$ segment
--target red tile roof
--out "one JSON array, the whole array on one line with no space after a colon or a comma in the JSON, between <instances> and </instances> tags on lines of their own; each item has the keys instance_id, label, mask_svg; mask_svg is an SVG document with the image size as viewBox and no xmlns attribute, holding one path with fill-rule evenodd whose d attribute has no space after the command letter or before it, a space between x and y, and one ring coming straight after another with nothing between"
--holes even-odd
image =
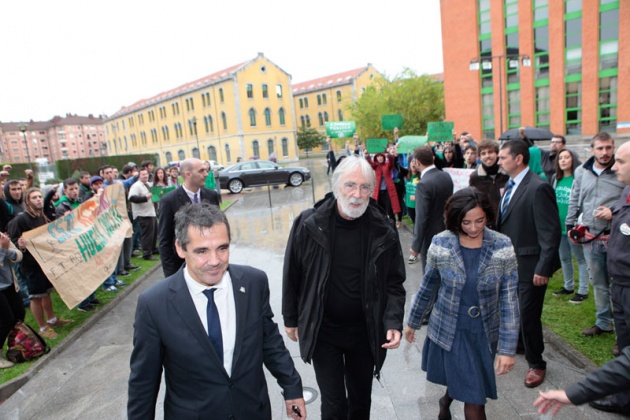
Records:
<instances>
[{"instance_id":1,"label":"red tile roof","mask_svg":"<svg viewBox=\"0 0 630 420\"><path fill-rule=\"evenodd\" d=\"M23 122L12 122L0 123L0 126L4 132L19 131L19 126L23 124L27 126L27 131L36 131L47 130L52 127L56 126L75 125L84 125L91 124L95 125L102 124L104 120L103 116L94 117L91 113L88 117L71 114L66 114L65 117L56 116L47 121L32 121L21 123Z\"/></svg>"},{"instance_id":2,"label":"red tile roof","mask_svg":"<svg viewBox=\"0 0 630 420\"><path fill-rule=\"evenodd\" d=\"M170 98L178 96L187 92L195 90L205 86L212 85L229 78L233 75L233 73L249 62L244 62L232 66L209 75L161 93L147 99L140 100L129 106L125 106L108 118L110 120L117 117L137 110L153 104L162 102Z\"/></svg>"},{"instance_id":3,"label":"red tile roof","mask_svg":"<svg viewBox=\"0 0 630 420\"><path fill-rule=\"evenodd\" d=\"M323 77L292 85L292 90L294 95L318 90L350 83L363 72L368 69L369 65L364 67L343 72Z\"/></svg>"}]
</instances>

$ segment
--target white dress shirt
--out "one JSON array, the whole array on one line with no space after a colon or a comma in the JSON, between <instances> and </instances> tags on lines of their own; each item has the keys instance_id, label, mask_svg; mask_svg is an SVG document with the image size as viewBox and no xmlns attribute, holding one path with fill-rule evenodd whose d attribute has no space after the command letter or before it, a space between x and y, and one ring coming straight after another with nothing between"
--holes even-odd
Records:
<instances>
[{"instance_id":1,"label":"white dress shirt","mask_svg":"<svg viewBox=\"0 0 630 420\"><path fill-rule=\"evenodd\" d=\"M235 304L231 279L227 269L224 275L220 282L212 287L217 289L214 293L214 300L218 310L221 326L223 345L223 361L224 367L230 377L236 336L236 315ZM207 334L208 333L207 312L208 299L203 291L211 288L199 283L191 277L186 266L184 272L185 281L200 319Z\"/></svg>"},{"instance_id":2,"label":"white dress shirt","mask_svg":"<svg viewBox=\"0 0 630 420\"><path fill-rule=\"evenodd\" d=\"M189 190L183 185L182 186L184 191L185 191L189 198L192 204L193 202L194 204L194 196L196 193L198 200L198 202L201 202L201 197L200 195L201 189L199 189L195 192L193 192Z\"/></svg>"}]
</instances>

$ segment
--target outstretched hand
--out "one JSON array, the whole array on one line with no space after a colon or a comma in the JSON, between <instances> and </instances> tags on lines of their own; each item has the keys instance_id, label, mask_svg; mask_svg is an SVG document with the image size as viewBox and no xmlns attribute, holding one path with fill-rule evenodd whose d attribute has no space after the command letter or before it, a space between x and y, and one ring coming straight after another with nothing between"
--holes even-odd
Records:
<instances>
[{"instance_id":1,"label":"outstretched hand","mask_svg":"<svg viewBox=\"0 0 630 420\"><path fill-rule=\"evenodd\" d=\"M536 407L538 407L538 413L542 414L546 414L550 410L552 410L552 415L556 415L560 409L566 405L571 405L572 403L568 398L564 390L549 390L551 391L539 392L539 396L533 404Z\"/></svg>"}]
</instances>

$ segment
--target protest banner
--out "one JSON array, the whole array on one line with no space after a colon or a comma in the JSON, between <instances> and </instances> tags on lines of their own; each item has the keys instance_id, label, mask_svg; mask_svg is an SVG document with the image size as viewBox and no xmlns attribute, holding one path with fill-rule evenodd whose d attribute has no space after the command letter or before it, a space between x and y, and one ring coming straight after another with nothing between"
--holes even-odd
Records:
<instances>
[{"instance_id":1,"label":"protest banner","mask_svg":"<svg viewBox=\"0 0 630 420\"><path fill-rule=\"evenodd\" d=\"M454 187L454 192L468 187L471 173L475 171L475 169L451 168L444 168L443 170L450 175L453 181Z\"/></svg>"},{"instance_id":2,"label":"protest banner","mask_svg":"<svg viewBox=\"0 0 630 420\"><path fill-rule=\"evenodd\" d=\"M441 122L429 122L427 127L428 133L428 137L430 142L453 142L453 136L454 122L449 122L443 121Z\"/></svg>"},{"instance_id":3,"label":"protest banner","mask_svg":"<svg viewBox=\"0 0 630 420\"><path fill-rule=\"evenodd\" d=\"M426 144L428 140L428 136L402 136L399 140L397 144L397 153L403 153L407 154L412 153L415 148Z\"/></svg>"},{"instance_id":4,"label":"protest banner","mask_svg":"<svg viewBox=\"0 0 630 420\"><path fill-rule=\"evenodd\" d=\"M401 114L394 114L390 115L382 115L382 130L386 131L390 131L396 128L402 129L403 122L403 118Z\"/></svg>"},{"instance_id":5,"label":"protest banner","mask_svg":"<svg viewBox=\"0 0 630 420\"><path fill-rule=\"evenodd\" d=\"M162 197L171 191L172 191L177 188L174 186L168 187L156 186L152 186L151 189L152 198L152 202L159 202ZM212 174L211 174L207 176L212 176Z\"/></svg>"},{"instance_id":6,"label":"protest banner","mask_svg":"<svg viewBox=\"0 0 630 420\"><path fill-rule=\"evenodd\" d=\"M356 126L354 121L342 121L338 122L325 122L326 130L326 134L332 138L339 138L352 137L356 131Z\"/></svg>"},{"instance_id":7,"label":"protest banner","mask_svg":"<svg viewBox=\"0 0 630 420\"><path fill-rule=\"evenodd\" d=\"M132 230L127 213L124 187L120 182L107 187L100 197L96 196L85 202L68 214L48 224L24 233L27 249L36 260L67 306L72 309L81 302L94 291L114 272L121 250L124 238L131 236Z\"/></svg>"},{"instance_id":8,"label":"protest banner","mask_svg":"<svg viewBox=\"0 0 630 420\"><path fill-rule=\"evenodd\" d=\"M388 143L388 139L377 138L374 138L370 139L366 139L366 148L368 153L384 153L386 148L387 148Z\"/></svg>"}]
</instances>

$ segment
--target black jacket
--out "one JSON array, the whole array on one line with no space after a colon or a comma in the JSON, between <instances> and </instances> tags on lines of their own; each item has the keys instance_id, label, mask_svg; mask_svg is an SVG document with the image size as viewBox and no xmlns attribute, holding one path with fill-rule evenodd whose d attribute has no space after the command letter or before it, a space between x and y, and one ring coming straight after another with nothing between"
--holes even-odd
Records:
<instances>
[{"instance_id":1,"label":"black jacket","mask_svg":"<svg viewBox=\"0 0 630 420\"><path fill-rule=\"evenodd\" d=\"M314 208L303 211L293 224L286 250L283 277L283 297L282 310L285 326L298 328L300 350L302 359L309 364L312 357L321 323L325 298L323 293L330 274L332 246L330 238L332 226L334 222L337 201L330 192L324 199L317 203ZM362 258L367 264L363 281L362 297L371 350L374 356L375 366L374 374L378 377L387 352L380 346L386 342L386 331L390 329L402 330L405 299L405 290L403 284L406 276L404 260L397 231L394 226L374 200L371 199L365 215L368 219L369 233L366 247L368 254Z\"/></svg>"}]
</instances>

